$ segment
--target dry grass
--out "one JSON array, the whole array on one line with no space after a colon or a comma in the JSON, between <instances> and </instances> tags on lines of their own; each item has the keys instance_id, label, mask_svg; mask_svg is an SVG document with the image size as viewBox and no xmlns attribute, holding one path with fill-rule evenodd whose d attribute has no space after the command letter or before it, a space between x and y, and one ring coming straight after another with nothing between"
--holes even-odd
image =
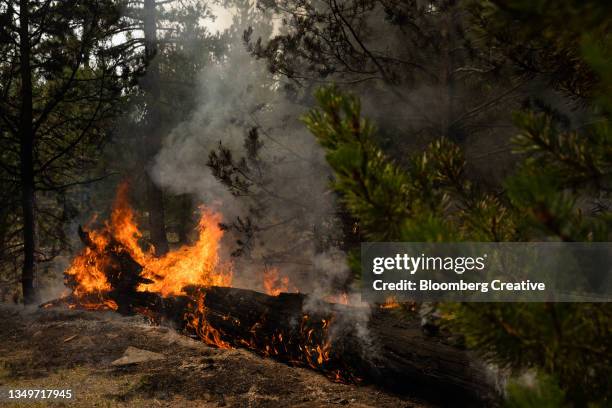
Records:
<instances>
[{"instance_id":1,"label":"dry grass","mask_svg":"<svg viewBox=\"0 0 612 408\"><path fill-rule=\"evenodd\" d=\"M321 375L305 369L290 367L242 350L225 350L213 349L166 328L149 326L141 318L122 318L116 314L59 310L43 310L27 313L0 305L0 319L3 329L0 333L0 386L20 388L72 389L77 398L66 402L10 403L5 406L25 407L50 406L107 407L288 407L336 407L340 405L355 407L425 407L422 403L386 394L373 388L333 383ZM128 346L164 354L165 359L115 368L109 364L120 357Z\"/></svg>"}]
</instances>

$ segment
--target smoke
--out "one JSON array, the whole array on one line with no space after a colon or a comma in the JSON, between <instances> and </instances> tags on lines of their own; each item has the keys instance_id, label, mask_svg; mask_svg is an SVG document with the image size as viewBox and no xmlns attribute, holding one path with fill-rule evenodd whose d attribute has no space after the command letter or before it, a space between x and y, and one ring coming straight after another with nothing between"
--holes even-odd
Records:
<instances>
[{"instance_id":1,"label":"smoke","mask_svg":"<svg viewBox=\"0 0 612 408\"><path fill-rule=\"evenodd\" d=\"M255 60L246 50L241 35L246 28L253 27L253 38L272 34L271 23L253 24L255 16L242 14L236 17L229 32L233 32L225 59L204 69L198 80L199 104L190 118L171 131L156 159L153 169L154 180L174 194L192 194L200 201L221 211L227 224L239 217L244 220L251 215L257 227L249 249L234 259L235 271L233 285L262 291L264 271L276 267L280 276L289 280L289 289L308 294L303 307L305 313L328 312L330 307L323 300L346 302L353 306L337 314L328 333L330 341L351 334L356 337L364 353L372 352L371 338L367 328L370 315L369 305L362 303L356 287L346 287L350 274L345 255L334 245L341 240L337 235L342 229L336 219L334 196L329 187L331 173L321 148L299 119L311 105L301 104L285 92L282 79L271 75L262 61ZM218 148L220 142L231 151L236 160L246 155L244 143L247 130L257 127L262 144L261 165L249 177L253 178L247 195L234 196L212 173L207 164L209 153ZM225 245L225 256L236 248L235 239L248 240L230 228Z\"/></svg>"},{"instance_id":2,"label":"smoke","mask_svg":"<svg viewBox=\"0 0 612 408\"><path fill-rule=\"evenodd\" d=\"M39 301L42 303L60 298L67 293L67 289L64 283L63 276L64 271L69 267L71 258L64 254L54 258L48 269L42 273L37 284Z\"/></svg>"},{"instance_id":3,"label":"smoke","mask_svg":"<svg viewBox=\"0 0 612 408\"><path fill-rule=\"evenodd\" d=\"M306 313L323 313L328 306L323 300L333 300L348 304L351 308L345 308L341 305L337 306L343 310L337 315L341 318L335 318L328 334L329 340L333 343L335 339L342 338L348 335L354 335L359 342L360 350L363 355L374 354L378 351L372 341L368 327L368 323L372 311L369 304L362 301L359 289L355 282L340 295L329 292L331 288L336 287L343 282L350 273L345 254L337 249L330 249L329 251L315 255L313 261L315 276L315 284L310 294L306 297L303 308Z\"/></svg>"},{"instance_id":4,"label":"smoke","mask_svg":"<svg viewBox=\"0 0 612 408\"><path fill-rule=\"evenodd\" d=\"M334 196L329 189L330 172L321 148L299 119L309 109L286 94L282 78L271 76L263 61L255 60L247 51L241 34L250 27L254 30L253 37L269 37L274 29L270 17L250 10L238 10L230 28L226 33L227 51L222 60L213 62L200 73L198 80L198 106L188 119L177 126L169 133L152 169L153 178L169 192L176 194L191 194L203 203L222 212L225 222L230 224L238 218L245 221L249 216L257 228L242 256L234 258L236 273L234 281L239 286L262 290L264 269L277 267L281 275L289 278L290 286L298 288L300 292L314 292L323 296L330 293L330 282L340 286L349 274L345 261L330 242L337 241ZM262 147L260 151L260 164L247 176L250 184L248 194L234 195L213 174L207 165L209 153L219 148L219 143L230 150L236 161L247 154L243 143L250 128L257 128ZM243 232L229 229L226 252L236 251L236 240L246 241Z\"/></svg>"}]
</instances>

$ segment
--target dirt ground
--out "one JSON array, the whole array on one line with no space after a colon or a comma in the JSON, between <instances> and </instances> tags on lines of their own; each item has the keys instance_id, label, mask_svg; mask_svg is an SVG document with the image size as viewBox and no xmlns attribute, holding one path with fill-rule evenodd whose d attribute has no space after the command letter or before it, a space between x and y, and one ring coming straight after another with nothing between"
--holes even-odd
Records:
<instances>
[{"instance_id":1,"label":"dirt ground","mask_svg":"<svg viewBox=\"0 0 612 408\"><path fill-rule=\"evenodd\" d=\"M40 389L72 389L76 399L65 402L53 402L55 406L101 407L307 407L432 407L424 402L388 394L371 386L358 386L332 383L324 376L310 370L292 367L253 354L244 350L226 350L214 349L165 327L150 326L140 317L122 317L112 312L92 312L57 309L26 311L22 308L3 305L0 310L0 387ZM121 366L112 366L112 362L123 356L129 346L163 354L163 359ZM0 400L1 406L47 406L49 403L35 402L8 403Z\"/></svg>"}]
</instances>

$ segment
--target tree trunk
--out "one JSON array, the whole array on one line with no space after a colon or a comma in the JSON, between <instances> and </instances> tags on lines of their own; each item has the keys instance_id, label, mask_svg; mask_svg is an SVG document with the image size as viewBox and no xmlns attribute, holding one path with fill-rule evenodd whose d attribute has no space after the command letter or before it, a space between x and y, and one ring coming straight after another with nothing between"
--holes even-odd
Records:
<instances>
[{"instance_id":1,"label":"tree trunk","mask_svg":"<svg viewBox=\"0 0 612 408\"><path fill-rule=\"evenodd\" d=\"M179 202L178 233L179 243L183 245L189 243L189 232L193 230L193 208L191 196L187 194L185 194L179 197L178 196Z\"/></svg>"},{"instance_id":2,"label":"tree trunk","mask_svg":"<svg viewBox=\"0 0 612 408\"><path fill-rule=\"evenodd\" d=\"M155 252L158 257L169 252L169 247L166 234L165 223L164 197L161 189L148 175L147 180L147 195L149 219L150 239L155 248Z\"/></svg>"},{"instance_id":3,"label":"tree trunk","mask_svg":"<svg viewBox=\"0 0 612 408\"><path fill-rule=\"evenodd\" d=\"M21 106L19 127L20 139L20 156L21 198L23 225L23 248L24 254L22 274L22 289L25 303L33 303L37 299L34 287L35 265L35 238L36 234L35 211L35 193L33 152L34 148L32 84L30 60L29 13L29 0L20 0L20 23L19 34L20 44Z\"/></svg>"},{"instance_id":4,"label":"tree trunk","mask_svg":"<svg viewBox=\"0 0 612 408\"><path fill-rule=\"evenodd\" d=\"M443 61L443 65L441 75L443 79L442 95L444 110L444 114L442 134L450 140L459 143L463 142L461 134L457 130L458 124L454 123L456 118L454 106L455 92L455 77L454 73L455 65L455 57L454 53L457 52L455 37L454 26L457 22L457 6L452 4L449 9L443 14L443 42L444 46L443 50L444 54Z\"/></svg>"},{"instance_id":5,"label":"tree trunk","mask_svg":"<svg viewBox=\"0 0 612 408\"><path fill-rule=\"evenodd\" d=\"M156 255L164 255L169 249L166 232L163 190L151 179L150 168L153 159L161 147L161 122L160 96L159 61L157 57L158 48L157 33L157 13L155 0L144 0L144 22L145 52L148 64L144 85L144 89L147 94L147 122L145 138L145 146L146 152L145 156L147 172L147 202L149 218L149 227L151 243L155 246Z\"/></svg>"}]
</instances>

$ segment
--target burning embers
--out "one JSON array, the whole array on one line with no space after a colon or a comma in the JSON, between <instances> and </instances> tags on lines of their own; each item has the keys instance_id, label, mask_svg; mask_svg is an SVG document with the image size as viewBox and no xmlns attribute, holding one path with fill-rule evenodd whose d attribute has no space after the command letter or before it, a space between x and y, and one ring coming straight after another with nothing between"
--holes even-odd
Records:
<instances>
[{"instance_id":1,"label":"burning embers","mask_svg":"<svg viewBox=\"0 0 612 408\"><path fill-rule=\"evenodd\" d=\"M222 287L232 287L232 263L220 260L219 247L223 232L219 226L222 216L202 207L198 229L199 235L195 243L178 248L161 257L155 257L153 247L143 250L140 244L142 236L128 201L128 186L125 182L119 187L110 218L98 229L79 229L79 235L86 247L75 257L66 271L66 282L73 292L61 300L69 306L93 310L108 309L127 314L140 313L157 322L167 319L195 335L208 344L221 348L244 347L263 355L296 365L302 365L326 372L334 380L346 380L337 363L330 363L331 345L328 336L331 321L329 316L314 318L301 312L303 296L298 303L292 299L293 308L290 314L284 312L285 305L281 303L270 304L269 298L276 301L289 290L289 280L276 269L267 270L264 275L264 288L273 298L256 292L226 289L238 293L254 293L259 302L242 305L242 310L231 313L233 307L240 307L240 298L227 303L227 294L220 296ZM213 307L221 303L225 308Z\"/></svg>"},{"instance_id":2,"label":"burning embers","mask_svg":"<svg viewBox=\"0 0 612 408\"><path fill-rule=\"evenodd\" d=\"M322 313L304 314L304 295L293 293L283 293L273 297L244 289L234 289L217 287L203 288L187 288L189 300L187 318L189 328L205 341L221 348L239 347L249 349L263 356L273 358L294 365L309 367L323 372L332 380L342 382L356 382L360 381L345 366L344 360L334 353L330 336L334 314Z\"/></svg>"}]
</instances>

